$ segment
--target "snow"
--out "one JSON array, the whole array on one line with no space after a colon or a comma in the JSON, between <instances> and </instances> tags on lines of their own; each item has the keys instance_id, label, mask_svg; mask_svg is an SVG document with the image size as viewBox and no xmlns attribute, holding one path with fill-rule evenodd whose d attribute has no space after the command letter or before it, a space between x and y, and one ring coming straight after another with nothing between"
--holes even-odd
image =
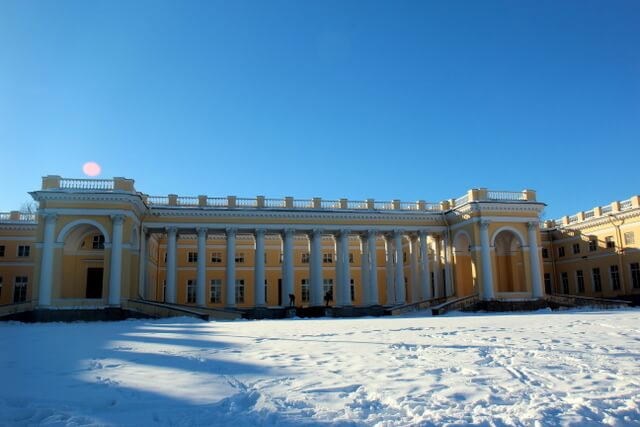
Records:
<instances>
[{"instance_id":1,"label":"snow","mask_svg":"<svg viewBox=\"0 0 640 427\"><path fill-rule=\"evenodd\" d=\"M231 425L235 427L261 425L295 426L424 425L640 425L640 310L614 311L583 311L472 315L462 314L440 317L414 316L382 318L207 322L184 318L114 322L29 324L0 323L0 426L40 425L71 426L82 425Z\"/></svg>"}]
</instances>

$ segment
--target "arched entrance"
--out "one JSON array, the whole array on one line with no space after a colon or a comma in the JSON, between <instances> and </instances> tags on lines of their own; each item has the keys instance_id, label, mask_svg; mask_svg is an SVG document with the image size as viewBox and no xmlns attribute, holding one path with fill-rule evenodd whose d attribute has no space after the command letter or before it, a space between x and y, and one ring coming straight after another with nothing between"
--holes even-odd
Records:
<instances>
[{"instance_id":1,"label":"arched entrance","mask_svg":"<svg viewBox=\"0 0 640 427\"><path fill-rule=\"evenodd\" d=\"M467 232L461 231L455 235L453 244L454 254L455 282L455 294L462 297L478 293L475 267L471 254L471 242Z\"/></svg>"},{"instance_id":2,"label":"arched entrance","mask_svg":"<svg viewBox=\"0 0 640 427\"><path fill-rule=\"evenodd\" d=\"M503 293L517 292L519 293L526 292L527 288L524 269L524 260L522 247L523 243L522 237L511 229L504 229L495 234L494 238L496 275L494 279L496 284L496 292Z\"/></svg>"},{"instance_id":3,"label":"arched entrance","mask_svg":"<svg viewBox=\"0 0 640 427\"><path fill-rule=\"evenodd\" d=\"M69 227L65 227L60 234L59 239L63 241L62 261L59 266L62 270L60 286L57 293L58 298L65 299L80 300L84 299L101 301L106 298L105 265L105 245L109 243L103 231L103 227L98 228L95 223L79 223Z\"/></svg>"}]
</instances>

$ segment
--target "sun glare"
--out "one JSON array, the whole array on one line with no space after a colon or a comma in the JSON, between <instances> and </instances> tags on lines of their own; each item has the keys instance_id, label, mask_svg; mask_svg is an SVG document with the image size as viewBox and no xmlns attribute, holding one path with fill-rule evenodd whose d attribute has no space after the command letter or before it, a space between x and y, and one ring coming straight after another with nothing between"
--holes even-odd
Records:
<instances>
[{"instance_id":1,"label":"sun glare","mask_svg":"<svg viewBox=\"0 0 640 427\"><path fill-rule=\"evenodd\" d=\"M93 177L98 175L101 173L101 169L100 165L95 162L88 162L83 165L82 169L85 175Z\"/></svg>"}]
</instances>

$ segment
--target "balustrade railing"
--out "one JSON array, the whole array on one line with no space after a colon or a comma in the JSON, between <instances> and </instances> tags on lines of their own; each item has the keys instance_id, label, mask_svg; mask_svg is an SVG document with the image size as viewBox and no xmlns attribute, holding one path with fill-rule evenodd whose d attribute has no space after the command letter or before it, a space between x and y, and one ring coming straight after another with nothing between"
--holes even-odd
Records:
<instances>
[{"instance_id":1,"label":"balustrade railing","mask_svg":"<svg viewBox=\"0 0 640 427\"><path fill-rule=\"evenodd\" d=\"M0 221L12 222L35 223L37 219L36 214L28 213L24 213L15 211L13 212L0 212Z\"/></svg>"},{"instance_id":2,"label":"balustrade railing","mask_svg":"<svg viewBox=\"0 0 640 427\"><path fill-rule=\"evenodd\" d=\"M592 218L596 215L595 214L594 210L592 210L584 212L584 220Z\"/></svg>"},{"instance_id":3,"label":"balustrade railing","mask_svg":"<svg viewBox=\"0 0 640 427\"><path fill-rule=\"evenodd\" d=\"M523 192L501 191L495 191L491 190L487 192L487 197L489 200L508 201L519 201L526 200L526 196Z\"/></svg>"},{"instance_id":4,"label":"balustrade railing","mask_svg":"<svg viewBox=\"0 0 640 427\"><path fill-rule=\"evenodd\" d=\"M284 208L285 206L285 201L284 199L266 198L265 201L265 207L272 208Z\"/></svg>"},{"instance_id":5,"label":"balustrade railing","mask_svg":"<svg viewBox=\"0 0 640 427\"><path fill-rule=\"evenodd\" d=\"M607 214L612 212L612 208L609 204L608 206L603 206L601 209L601 213L603 214Z\"/></svg>"},{"instance_id":6,"label":"balustrade railing","mask_svg":"<svg viewBox=\"0 0 640 427\"><path fill-rule=\"evenodd\" d=\"M147 196L147 204L152 205L160 205L160 206L169 204L169 200L168 196Z\"/></svg>"},{"instance_id":7,"label":"balustrade railing","mask_svg":"<svg viewBox=\"0 0 640 427\"><path fill-rule=\"evenodd\" d=\"M375 201L374 204L374 209L377 210L391 210L393 209L393 205L391 202L387 202Z\"/></svg>"},{"instance_id":8,"label":"balustrade railing","mask_svg":"<svg viewBox=\"0 0 640 427\"><path fill-rule=\"evenodd\" d=\"M207 206L212 207L227 207L228 205L228 198L224 197L208 197L207 200Z\"/></svg>"},{"instance_id":9,"label":"balustrade railing","mask_svg":"<svg viewBox=\"0 0 640 427\"><path fill-rule=\"evenodd\" d=\"M294 199L293 202L293 207L296 208L303 208L301 209L309 208L313 208L313 201L310 199Z\"/></svg>"},{"instance_id":10,"label":"balustrade railing","mask_svg":"<svg viewBox=\"0 0 640 427\"><path fill-rule=\"evenodd\" d=\"M466 195L465 195L456 199L455 200L455 206L457 207L467 203L469 200L468 194Z\"/></svg>"},{"instance_id":11,"label":"balustrade railing","mask_svg":"<svg viewBox=\"0 0 640 427\"><path fill-rule=\"evenodd\" d=\"M60 189L87 190L114 190L114 179L82 179L64 178L60 178Z\"/></svg>"},{"instance_id":12,"label":"balustrade railing","mask_svg":"<svg viewBox=\"0 0 640 427\"><path fill-rule=\"evenodd\" d=\"M570 216L569 217L569 223L573 223L578 221L578 216L576 215L572 215Z\"/></svg>"},{"instance_id":13,"label":"balustrade railing","mask_svg":"<svg viewBox=\"0 0 640 427\"><path fill-rule=\"evenodd\" d=\"M630 200L625 200L620 202L620 210L622 211L627 210L632 208L632 201Z\"/></svg>"},{"instance_id":14,"label":"balustrade railing","mask_svg":"<svg viewBox=\"0 0 640 427\"><path fill-rule=\"evenodd\" d=\"M414 202L401 202L400 205L400 210L418 210L419 206L418 203Z\"/></svg>"},{"instance_id":15,"label":"balustrade railing","mask_svg":"<svg viewBox=\"0 0 640 427\"><path fill-rule=\"evenodd\" d=\"M241 207L248 207L253 208L257 207L257 200L252 198L237 198L236 201L236 206Z\"/></svg>"},{"instance_id":16,"label":"balustrade railing","mask_svg":"<svg viewBox=\"0 0 640 427\"><path fill-rule=\"evenodd\" d=\"M367 209L368 205L366 201L353 201L349 200L348 202L347 200L347 208L350 209Z\"/></svg>"},{"instance_id":17,"label":"balustrade railing","mask_svg":"<svg viewBox=\"0 0 640 427\"><path fill-rule=\"evenodd\" d=\"M190 197L182 196L177 198L177 204L180 206L197 206L199 205L199 201L198 197Z\"/></svg>"}]
</instances>

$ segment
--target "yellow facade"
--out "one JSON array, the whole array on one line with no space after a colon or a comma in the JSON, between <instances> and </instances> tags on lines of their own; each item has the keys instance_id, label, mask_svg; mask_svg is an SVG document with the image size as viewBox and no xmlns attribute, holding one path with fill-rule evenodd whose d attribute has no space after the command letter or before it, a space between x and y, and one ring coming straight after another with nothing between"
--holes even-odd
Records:
<instances>
[{"instance_id":1,"label":"yellow facade","mask_svg":"<svg viewBox=\"0 0 640 427\"><path fill-rule=\"evenodd\" d=\"M44 177L42 189L30 194L39 202L38 215L31 217L16 212L0 216L0 276L2 280L0 304L30 302L35 307L102 307L123 305L126 301L144 300L228 309L288 306L290 293L294 293L296 306L322 306L329 287L333 292L332 306L392 306L476 295L485 300L540 299L545 292L562 292L563 273L567 274L570 294L618 296L638 293L632 269L640 260L640 228L638 198L613 206L615 217L594 215L574 221L565 218L560 228L549 222L541 231L539 217L544 206L531 190L509 192L474 189L459 198L435 203L416 203L311 199L307 200L262 198L150 196L137 191L132 180L121 178L109 180L76 180L52 176ZM601 268L602 290L596 292L590 282L592 269ZM610 272L613 264L618 264L620 288L613 289ZM583 270L585 289L578 293L576 271ZM597 238L597 251L588 251L588 239ZM256 252L264 250L264 263L256 262ZM231 264L227 251L236 246ZM581 252L573 254L573 244L579 244ZM565 247L565 256L558 256L559 247ZM267 284L255 284L259 277ZM631 232L636 238L628 244Z\"/></svg>"}]
</instances>

